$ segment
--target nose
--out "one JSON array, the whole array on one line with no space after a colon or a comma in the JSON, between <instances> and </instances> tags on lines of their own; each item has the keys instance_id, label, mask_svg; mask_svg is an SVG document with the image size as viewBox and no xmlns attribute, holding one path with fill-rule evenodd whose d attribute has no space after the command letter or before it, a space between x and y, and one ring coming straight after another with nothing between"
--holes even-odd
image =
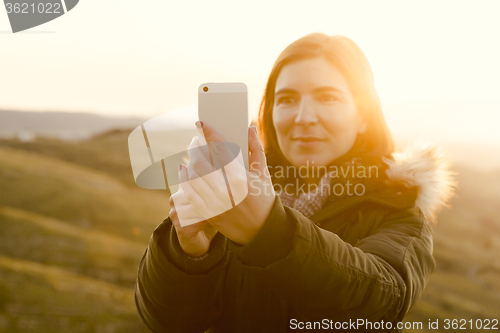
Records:
<instances>
[{"instance_id":1,"label":"nose","mask_svg":"<svg viewBox=\"0 0 500 333\"><path fill-rule=\"evenodd\" d=\"M301 101L299 108L298 113L295 119L295 123L300 126L308 126L316 124L318 120L316 113L308 98L304 97Z\"/></svg>"}]
</instances>

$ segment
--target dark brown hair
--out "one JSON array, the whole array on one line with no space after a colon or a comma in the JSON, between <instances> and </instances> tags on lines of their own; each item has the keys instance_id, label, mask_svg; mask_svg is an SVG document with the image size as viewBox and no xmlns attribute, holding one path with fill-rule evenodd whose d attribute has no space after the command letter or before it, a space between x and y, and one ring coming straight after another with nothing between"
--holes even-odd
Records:
<instances>
[{"instance_id":1,"label":"dark brown hair","mask_svg":"<svg viewBox=\"0 0 500 333\"><path fill-rule=\"evenodd\" d=\"M344 36L330 36L320 33L312 33L297 40L284 49L274 64L267 82L265 93L261 102L259 113L259 126L262 140L266 153L269 166L273 167L290 165L282 153L278 143L276 132L273 123L272 115L274 102L275 85L281 69L288 64L295 61L319 57L323 57L337 68L345 78L352 94L359 113L367 125L367 129L364 133L359 134L353 147L347 154L338 159L342 160L353 157L364 157L375 158L390 157L394 150L393 140L385 121L383 114L379 97L375 89L373 74L367 59L361 49L350 39Z\"/></svg>"}]
</instances>

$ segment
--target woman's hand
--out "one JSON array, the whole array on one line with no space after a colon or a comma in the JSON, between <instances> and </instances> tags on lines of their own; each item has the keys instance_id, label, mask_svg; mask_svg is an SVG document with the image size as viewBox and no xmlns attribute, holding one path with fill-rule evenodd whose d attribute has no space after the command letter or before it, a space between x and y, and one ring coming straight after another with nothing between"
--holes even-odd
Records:
<instances>
[{"instance_id":1,"label":"woman's hand","mask_svg":"<svg viewBox=\"0 0 500 333\"><path fill-rule=\"evenodd\" d=\"M248 135L250 154L249 159L250 171L243 170L243 175L239 172L229 172L226 168L226 174L235 199L235 193L248 192L245 198L235 206L216 216L210 217L201 223L208 223L229 239L241 245L249 244L260 230L270 212L275 199L275 194L267 168L266 157L255 127L250 127ZM188 201L194 211L205 217L210 216L205 212L213 207L227 207L227 196L222 195L221 189L226 190L226 184L222 182L215 183L213 177L199 177L199 175L207 174L207 168L211 167L210 163L202 153L192 159L188 166L189 179L193 179L192 175L198 177L196 182L190 182L186 189ZM203 132L206 141L210 144L213 158L219 160L222 165L227 165L227 161L234 160L232 153L227 145L216 143L225 141L209 124L203 124Z\"/></svg>"},{"instance_id":2,"label":"woman's hand","mask_svg":"<svg viewBox=\"0 0 500 333\"><path fill-rule=\"evenodd\" d=\"M181 249L189 256L194 257L198 257L202 256L208 252L212 240L217 233L217 230L210 224L206 221L202 221L197 223L187 225L183 227L180 224L179 219L174 200L180 210L189 214L192 214L191 218L200 220L199 216L194 208L189 202L186 195L182 189L181 185L178 192L174 193L170 198L169 201L171 208L169 215L175 227ZM180 165L179 176L180 182L186 182L188 178L186 166ZM184 214L183 218L189 218Z\"/></svg>"}]
</instances>

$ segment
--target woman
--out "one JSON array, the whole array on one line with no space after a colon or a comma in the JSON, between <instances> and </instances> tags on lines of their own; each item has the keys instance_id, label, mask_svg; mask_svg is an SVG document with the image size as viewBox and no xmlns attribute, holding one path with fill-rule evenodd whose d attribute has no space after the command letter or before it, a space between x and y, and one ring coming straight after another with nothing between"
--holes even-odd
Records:
<instances>
[{"instance_id":1,"label":"woman","mask_svg":"<svg viewBox=\"0 0 500 333\"><path fill-rule=\"evenodd\" d=\"M346 329L400 331L400 323L421 295L434 268L430 223L434 222L436 210L447 202L454 186L446 165L434 147L412 148L401 154L394 154L392 139L384 120L369 64L359 47L348 38L314 33L299 39L285 49L274 64L261 105L259 123L264 145L260 141L255 128L249 129L250 171L247 175L249 195L240 204L223 214L199 223L180 227L178 212L199 200L195 190L185 201L187 206L182 206L179 194L174 194L171 203L178 199L168 218L156 228L140 264L136 288L136 304L145 324L154 332L283 332L297 329ZM197 123L209 144L224 140L207 124ZM191 178L197 166L206 162L181 166L180 179L185 182ZM277 192L265 190L272 186Z\"/></svg>"}]
</instances>

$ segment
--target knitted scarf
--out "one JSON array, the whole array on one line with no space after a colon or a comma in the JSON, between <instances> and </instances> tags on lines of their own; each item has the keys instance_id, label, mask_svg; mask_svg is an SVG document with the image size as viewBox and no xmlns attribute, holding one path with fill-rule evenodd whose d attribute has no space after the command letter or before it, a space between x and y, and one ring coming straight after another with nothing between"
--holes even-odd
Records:
<instances>
[{"instance_id":1,"label":"knitted scarf","mask_svg":"<svg viewBox=\"0 0 500 333\"><path fill-rule=\"evenodd\" d=\"M333 201L351 195L359 195L362 189L362 194L373 190L380 181L379 177L384 177L387 165L379 158L365 158L355 157L345 161L335 164L329 166L329 171L324 174L315 190L307 193L295 194L286 193L284 190L277 192L283 205L295 209L305 216L309 218L322 208L328 200ZM371 166L377 166L377 178L370 177L359 177L360 167L365 169L365 176L369 175L367 169ZM353 191L356 187L357 192ZM359 184L363 186L355 186Z\"/></svg>"}]
</instances>

